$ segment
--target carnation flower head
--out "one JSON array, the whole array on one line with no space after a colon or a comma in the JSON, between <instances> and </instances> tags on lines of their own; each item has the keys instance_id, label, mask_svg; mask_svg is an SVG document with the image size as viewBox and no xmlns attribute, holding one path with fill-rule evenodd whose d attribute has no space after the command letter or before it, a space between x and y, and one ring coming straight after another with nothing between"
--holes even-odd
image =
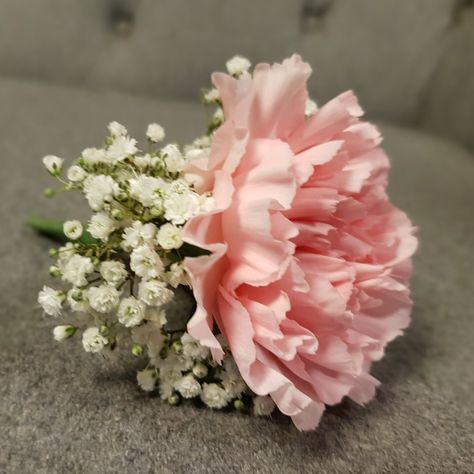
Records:
<instances>
[{"instance_id":1,"label":"carnation flower head","mask_svg":"<svg viewBox=\"0 0 474 474\"><path fill-rule=\"evenodd\" d=\"M221 96L225 121L215 132L209 157L197 157L187 164L186 175L200 193L213 192L215 208L191 218L183 233L183 241L210 251L209 255L184 260L197 302L197 308L187 327L189 334L211 349L215 359L220 362L225 354L213 332L215 323L228 342L231 353L246 384L259 396L270 396L281 411L290 416L300 430L316 428L326 405L335 405L347 396L359 403L365 403L373 397L378 382L370 373L371 364L383 356L385 345L408 327L411 308L408 285L411 257L417 245L413 226L405 214L390 203L386 191L389 162L380 145L382 137L374 126L360 120L362 111L353 92L345 92L318 109L306 107L308 98L306 84L311 68L296 55L278 64L258 64L252 75L240 72L246 68L234 59L228 68L233 77L222 73L212 74L213 83ZM204 385L201 397L214 399L219 390Z\"/></svg>"}]
</instances>

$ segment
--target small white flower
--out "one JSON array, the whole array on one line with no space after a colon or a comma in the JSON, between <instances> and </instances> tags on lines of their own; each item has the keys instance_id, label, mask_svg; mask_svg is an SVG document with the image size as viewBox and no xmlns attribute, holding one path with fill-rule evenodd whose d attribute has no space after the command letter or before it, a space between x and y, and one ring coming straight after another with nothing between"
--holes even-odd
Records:
<instances>
[{"instance_id":1,"label":"small white flower","mask_svg":"<svg viewBox=\"0 0 474 474\"><path fill-rule=\"evenodd\" d=\"M88 289L88 297L90 306L95 310L100 313L108 313L115 309L118 306L120 293L115 287L105 284L96 287L92 287Z\"/></svg>"},{"instance_id":2,"label":"small white flower","mask_svg":"<svg viewBox=\"0 0 474 474\"><path fill-rule=\"evenodd\" d=\"M118 286L124 281L128 274L125 266L122 262L118 261L103 261L100 265L100 273L103 279L108 283L114 286Z\"/></svg>"},{"instance_id":3,"label":"small white flower","mask_svg":"<svg viewBox=\"0 0 474 474\"><path fill-rule=\"evenodd\" d=\"M191 190L188 183L183 179L179 178L171 182L168 187L167 192L169 195L178 194L187 194L191 192Z\"/></svg>"},{"instance_id":4,"label":"small white flower","mask_svg":"<svg viewBox=\"0 0 474 474\"><path fill-rule=\"evenodd\" d=\"M207 103L211 103L220 100L220 95L219 91L215 88L213 88L209 90L204 94L204 101Z\"/></svg>"},{"instance_id":5,"label":"small white flower","mask_svg":"<svg viewBox=\"0 0 474 474\"><path fill-rule=\"evenodd\" d=\"M168 284L174 288L176 288L180 285L184 285L191 286L189 277L184 268L180 263L177 262L172 264L169 271L165 273L165 278Z\"/></svg>"},{"instance_id":6,"label":"small white flower","mask_svg":"<svg viewBox=\"0 0 474 474\"><path fill-rule=\"evenodd\" d=\"M103 207L104 203L112 201L114 197L118 195L120 191L118 184L114 181L112 177L104 175L96 175L94 176L89 176L84 183L84 194L91 208L96 211L101 210Z\"/></svg>"},{"instance_id":7,"label":"small white flower","mask_svg":"<svg viewBox=\"0 0 474 474\"><path fill-rule=\"evenodd\" d=\"M42 161L44 165L50 174L57 176L61 171L63 163L63 159L53 155L48 155L44 157L43 157Z\"/></svg>"},{"instance_id":8,"label":"small white flower","mask_svg":"<svg viewBox=\"0 0 474 474\"><path fill-rule=\"evenodd\" d=\"M131 226L124 229L122 236L122 241L121 245L124 249L129 251L134 248L145 245L152 245L156 235L157 229L155 225L151 223L144 224L139 221L135 221Z\"/></svg>"},{"instance_id":9,"label":"small white flower","mask_svg":"<svg viewBox=\"0 0 474 474\"><path fill-rule=\"evenodd\" d=\"M127 327L132 327L136 326L142 322L144 318L145 314L145 304L134 297L130 296L121 300L118 311L118 319L120 323Z\"/></svg>"},{"instance_id":10,"label":"small white flower","mask_svg":"<svg viewBox=\"0 0 474 474\"><path fill-rule=\"evenodd\" d=\"M69 325L59 325L61 326L56 326L53 330L53 336L56 341L61 342L65 340L70 337L76 332L77 328L73 326Z\"/></svg>"},{"instance_id":11,"label":"small white flower","mask_svg":"<svg viewBox=\"0 0 474 474\"><path fill-rule=\"evenodd\" d=\"M146 155L139 156L135 156L134 159L134 164L141 170L143 170L153 165L153 161L152 157L148 154L144 154Z\"/></svg>"},{"instance_id":12,"label":"small white flower","mask_svg":"<svg viewBox=\"0 0 474 474\"><path fill-rule=\"evenodd\" d=\"M317 109L317 105L316 102L309 98L308 98L305 105L305 114L307 117L311 116L315 113Z\"/></svg>"},{"instance_id":13,"label":"small white flower","mask_svg":"<svg viewBox=\"0 0 474 474\"><path fill-rule=\"evenodd\" d=\"M84 331L82 339L83 347L86 352L91 352L96 353L102 351L105 346L106 346L108 342L107 338L100 334L99 328L95 327L89 327Z\"/></svg>"},{"instance_id":14,"label":"small white flower","mask_svg":"<svg viewBox=\"0 0 474 474\"><path fill-rule=\"evenodd\" d=\"M92 215L91 219L88 225L88 230L92 237L106 242L109 236L117 227L117 222L113 219L105 212L99 212Z\"/></svg>"},{"instance_id":15,"label":"small white flower","mask_svg":"<svg viewBox=\"0 0 474 474\"><path fill-rule=\"evenodd\" d=\"M240 55L236 55L226 62L226 67L229 74L237 76L250 69L252 63L248 59Z\"/></svg>"},{"instance_id":16,"label":"small white flower","mask_svg":"<svg viewBox=\"0 0 474 474\"><path fill-rule=\"evenodd\" d=\"M112 142L107 149L106 154L107 158L109 162L113 163L117 161L121 161L130 156L133 156L138 150L137 145L136 147L137 141L134 139L129 137L123 136L118 136Z\"/></svg>"},{"instance_id":17,"label":"small white flower","mask_svg":"<svg viewBox=\"0 0 474 474\"><path fill-rule=\"evenodd\" d=\"M165 132L162 126L156 123L152 123L148 125L148 126L146 134L149 140L156 143L162 141L165 137Z\"/></svg>"},{"instance_id":18,"label":"small white flower","mask_svg":"<svg viewBox=\"0 0 474 474\"><path fill-rule=\"evenodd\" d=\"M70 259L75 253L76 252L75 245L71 242L67 242L65 246L60 247L58 250L58 256L57 265L59 268L62 273L65 267L65 266Z\"/></svg>"},{"instance_id":19,"label":"small white flower","mask_svg":"<svg viewBox=\"0 0 474 474\"><path fill-rule=\"evenodd\" d=\"M200 206L200 197L197 193L191 192L183 194L179 193L168 193L165 198L164 205L166 219L176 225L180 225L184 223L199 212Z\"/></svg>"},{"instance_id":20,"label":"small white flower","mask_svg":"<svg viewBox=\"0 0 474 474\"><path fill-rule=\"evenodd\" d=\"M215 111L213 115L213 119L218 120L216 121L223 122L225 119L224 112L222 108L220 107L218 107Z\"/></svg>"},{"instance_id":21,"label":"small white flower","mask_svg":"<svg viewBox=\"0 0 474 474\"><path fill-rule=\"evenodd\" d=\"M173 144L168 144L161 150L164 156L164 160L166 167L169 172L174 173L182 171L185 165L185 161L181 152L177 146Z\"/></svg>"},{"instance_id":22,"label":"small white flower","mask_svg":"<svg viewBox=\"0 0 474 474\"><path fill-rule=\"evenodd\" d=\"M211 211L215 209L215 201L213 196L200 195L200 213L206 213Z\"/></svg>"},{"instance_id":23,"label":"small white flower","mask_svg":"<svg viewBox=\"0 0 474 474\"><path fill-rule=\"evenodd\" d=\"M201 148L205 148L210 149L212 143L212 139L211 137L207 135L203 135L203 136L196 138L193 142L193 146L188 148L190 149L196 147Z\"/></svg>"},{"instance_id":24,"label":"small white flower","mask_svg":"<svg viewBox=\"0 0 474 474\"><path fill-rule=\"evenodd\" d=\"M145 391L153 391L155 387L156 383L156 374L155 370L151 369L145 369L137 372L137 382L140 388Z\"/></svg>"},{"instance_id":25,"label":"small white flower","mask_svg":"<svg viewBox=\"0 0 474 474\"><path fill-rule=\"evenodd\" d=\"M112 137L127 136L128 132L125 126L121 124L116 121L113 121L109 123L107 128Z\"/></svg>"},{"instance_id":26,"label":"small white flower","mask_svg":"<svg viewBox=\"0 0 474 474\"><path fill-rule=\"evenodd\" d=\"M167 400L174 392L174 385L179 378L181 374L179 373L168 372L162 373L160 370L160 381L159 385L160 391L160 398L163 400Z\"/></svg>"},{"instance_id":27,"label":"small white flower","mask_svg":"<svg viewBox=\"0 0 474 474\"><path fill-rule=\"evenodd\" d=\"M226 391L217 384L213 383L204 383L202 386L202 390L200 396L201 400L209 407L218 409L222 408L226 406L230 400Z\"/></svg>"},{"instance_id":28,"label":"small white flower","mask_svg":"<svg viewBox=\"0 0 474 474\"><path fill-rule=\"evenodd\" d=\"M87 174L85 170L79 166L78 165L74 165L70 167L69 167L67 171L67 178L72 182L80 182L84 180L86 178Z\"/></svg>"},{"instance_id":29,"label":"small white flower","mask_svg":"<svg viewBox=\"0 0 474 474\"><path fill-rule=\"evenodd\" d=\"M159 229L157 235L157 242L162 248L167 250L180 248L183 243L181 235L181 229L178 227L170 223L164 223Z\"/></svg>"},{"instance_id":30,"label":"small white flower","mask_svg":"<svg viewBox=\"0 0 474 474\"><path fill-rule=\"evenodd\" d=\"M182 345L183 343L182 352L183 356L194 361L199 360L205 360L209 356L210 352L209 348L200 344L198 340L194 339L194 338L186 332L182 335L181 339Z\"/></svg>"},{"instance_id":31,"label":"small white flower","mask_svg":"<svg viewBox=\"0 0 474 474\"><path fill-rule=\"evenodd\" d=\"M273 400L268 396L255 396L253 400L253 411L254 415L261 416L268 416L272 413L275 408L275 404Z\"/></svg>"},{"instance_id":32,"label":"small white flower","mask_svg":"<svg viewBox=\"0 0 474 474\"><path fill-rule=\"evenodd\" d=\"M155 206L160 207L162 202L162 198L161 196L167 188L166 182L160 178L156 178L144 175L141 175L136 178L129 180L130 190L130 195L144 206L149 207Z\"/></svg>"},{"instance_id":33,"label":"small white flower","mask_svg":"<svg viewBox=\"0 0 474 474\"><path fill-rule=\"evenodd\" d=\"M181 395L183 398L188 399L193 398L199 395L201 391L201 386L199 382L195 378L192 374L187 374L176 382L175 381L174 387Z\"/></svg>"},{"instance_id":34,"label":"small white flower","mask_svg":"<svg viewBox=\"0 0 474 474\"><path fill-rule=\"evenodd\" d=\"M200 379L205 378L208 374L208 369L206 365L201 362L197 362L194 366L192 370L193 374L198 378Z\"/></svg>"},{"instance_id":35,"label":"small white flower","mask_svg":"<svg viewBox=\"0 0 474 474\"><path fill-rule=\"evenodd\" d=\"M39 292L38 297L38 302L42 308L45 313L51 316L57 317L61 315L61 310L62 304L64 297L63 293L53 289L47 286L43 286L43 289Z\"/></svg>"},{"instance_id":36,"label":"small white flower","mask_svg":"<svg viewBox=\"0 0 474 474\"><path fill-rule=\"evenodd\" d=\"M89 305L84 291L77 288L73 288L67 292L67 301L72 311L77 312L87 312L89 309Z\"/></svg>"},{"instance_id":37,"label":"small white flower","mask_svg":"<svg viewBox=\"0 0 474 474\"><path fill-rule=\"evenodd\" d=\"M223 369L219 377L221 378L223 386L230 398L236 398L240 396L245 390L247 386L245 382L242 378L236 364L234 360L228 357L224 361L223 365Z\"/></svg>"},{"instance_id":38,"label":"small white flower","mask_svg":"<svg viewBox=\"0 0 474 474\"><path fill-rule=\"evenodd\" d=\"M62 279L78 287L86 285L88 281L87 280L86 276L94 271L94 266L90 258L83 256L75 254L70 258L64 266L62 272Z\"/></svg>"},{"instance_id":39,"label":"small white flower","mask_svg":"<svg viewBox=\"0 0 474 474\"><path fill-rule=\"evenodd\" d=\"M89 165L94 165L98 163L102 163L106 161L106 152L104 149L100 149L91 147L83 150L81 156L85 163Z\"/></svg>"},{"instance_id":40,"label":"small white flower","mask_svg":"<svg viewBox=\"0 0 474 474\"><path fill-rule=\"evenodd\" d=\"M63 230L64 234L68 239L73 240L80 238L83 232L83 228L81 222L77 220L72 220L64 222L63 226Z\"/></svg>"},{"instance_id":41,"label":"small white flower","mask_svg":"<svg viewBox=\"0 0 474 474\"><path fill-rule=\"evenodd\" d=\"M171 301L174 295L173 291L168 288L164 282L156 280L151 280L147 281L141 281L138 288L138 297L149 306L161 306Z\"/></svg>"},{"instance_id":42,"label":"small white flower","mask_svg":"<svg viewBox=\"0 0 474 474\"><path fill-rule=\"evenodd\" d=\"M207 148L202 148L199 147L195 148L190 148L186 150L185 155L185 159L190 162L196 160L201 159L199 160L204 160L209 158L209 149Z\"/></svg>"},{"instance_id":43,"label":"small white flower","mask_svg":"<svg viewBox=\"0 0 474 474\"><path fill-rule=\"evenodd\" d=\"M156 278L163 273L164 265L159 255L152 249L145 245L136 248L132 251L130 259L130 265L133 271L139 276L146 279Z\"/></svg>"}]
</instances>

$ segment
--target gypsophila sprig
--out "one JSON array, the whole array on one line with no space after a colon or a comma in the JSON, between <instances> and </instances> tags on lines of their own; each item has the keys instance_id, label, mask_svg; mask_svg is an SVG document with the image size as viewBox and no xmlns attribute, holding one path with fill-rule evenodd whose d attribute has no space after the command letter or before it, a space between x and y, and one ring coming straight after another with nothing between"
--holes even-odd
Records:
<instances>
[{"instance_id":1,"label":"gypsophila sprig","mask_svg":"<svg viewBox=\"0 0 474 474\"><path fill-rule=\"evenodd\" d=\"M183 172L188 161L208 157L211 141L209 137L200 137L182 150L176 143L157 144L165 139L165 130L159 124L150 124L145 132L148 142L146 153L139 149L137 140L129 136L127 128L118 122L110 122L103 147L87 147L67 169L66 178L61 177L63 160L54 156L45 157L44 163L50 174L57 178L62 190L80 192L91 209L90 219L84 224L74 219L63 222L62 231L68 243L49 252L55 262L49 269L50 275L63 282L63 288L57 290L46 285L39 294L38 301L46 315L66 320L53 328L53 338L60 343L77 339L79 333L83 349L91 354L117 351L124 347L134 357L149 359L148 365L137 373L137 383L144 392L158 391L162 399L174 406L187 399L199 399L210 408L222 408L236 401L238 406L245 406L243 399L250 396L250 391L232 364L229 352L222 367L216 367L209 350L186 332L186 323L192 313L187 314L177 327L167 328L168 324L176 324L173 313L167 310L180 288L190 288L191 283L182 262L190 248L183 245L182 230L188 219L214 208L211 195L196 193L191 179L185 179ZM212 119L214 128L224 120L220 107ZM219 99L215 90L207 98L218 103Z\"/></svg>"}]
</instances>

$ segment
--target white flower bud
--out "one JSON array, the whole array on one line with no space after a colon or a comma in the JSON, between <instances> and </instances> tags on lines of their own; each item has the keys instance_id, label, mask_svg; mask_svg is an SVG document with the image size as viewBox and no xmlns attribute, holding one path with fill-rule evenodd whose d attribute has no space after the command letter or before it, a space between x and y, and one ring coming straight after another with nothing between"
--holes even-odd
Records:
<instances>
[{"instance_id":1,"label":"white flower bud","mask_svg":"<svg viewBox=\"0 0 474 474\"><path fill-rule=\"evenodd\" d=\"M118 306L119 300L120 292L114 287L110 285L102 285L95 287L90 287L87 292L90 306L95 310L100 313L109 313Z\"/></svg>"},{"instance_id":2,"label":"white flower bud","mask_svg":"<svg viewBox=\"0 0 474 474\"><path fill-rule=\"evenodd\" d=\"M119 194L120 190L118 185L111 176L101 175L88 176L84 184L84 194L91 208L96 211L101 210L106 202L110 202Z\"/></svg>"},{"instance_id":3,"label":"white flower bud","mask_svg":"<svg viewBox=\"0 0 474 474\"><path fill-rule=\"evenodd\" d=\"M232 75L237 76L250 69L252 63L248 59L239 55L237 55L232 58L226 62L226 66L228 73Z\"/></svg>"},{"instance_id":4,"label":"white flower bud","mask_svg":"<svg viewBox=\"0 0 474 474\"><path fill-rule=\"evenodd\" d=\"M159 229L157 235L157 243L164 249L168 250L172 249L176 249L182 246L183 242L181 235L181 229L174 225L170 223L164 223Z\"/></svg>"},{"instance_id":5,"label":"white flower bud","mask_svg":"<svg viewBox=\"0 0 474 474\"><path fill-rule=\"evenodd\" d=\"M89 165L94 165L98 163L107 162L106 152L104 149L92 148L87 148L82 151L81 156L85 163Z\"/></svg>"},{"instance_id":6,"label":"white flower bud","mask_svg":"<svg viewBox=\"0 0 474 474\"><path fill-rule=\"evenodd\" d=\"M145 314L145 304L134 297L130 296L121 300L118 311L118 321L126 327L132 327L136 326L142 322L144 318Z\"/></svg>"},{"instance_id":7,"label":"white flower bud","mask_svg":"<svg viewBox=\"0 0 474 474\"><path fill-rule=\"evenodd\" d=\"M165 132L162 126L156 123L152 123L148 125L148 126L146 134L149 140L156 143L162 141L165 137Z\"/></svg>"},{"instance_id":8,"label":"white flower bud","mask_svg":"<svg viewBox=\"0 0 474 474\"><path fill-rule=\"evenodd\" d=\"M197 362L194 366L192 370L193 374L199 379L206 377L208 373L208 369L206 365L201 362Z\"/></svg>"},{"instance_id":9,"label":"white flower bud","mask_svg":"<svg viewBox=\"0 0 474 474\"><path fill-rule=\"evenodd\" d=\"M45 313L51 316L57 317L61 315L61 307L65 297L63 293L59 291L53 289L45 285L38 295L38 302L42 308Z\"/></svg>"},{"instance_id":10,"label":"white flower bud","mask_svg":"<svg viewBox=\"0 0 474 474\"><path fill-rule=\"evenodd\" d=\"M94 353L102 351L105 346L106 346L108 342L107 338L103 336L100 332L99 328L95 327L89 327L84 331L82 339L83 347L86 352L92 352Z\"/></svg>"},{"instance_id":11,"label":"white flower bud","mask_svg":"<svg viewBox=\"0 0 474 474\"><path fill-rule=\"evenodd\" d=\"M62 271L62 279L68 282L77 287L85 286L88 282L86 276L94 271L94 266L90 258L83 256L74 254L65 262Z\"/></svg>"},{"instance_id":12,"label":"white flower bud","mask_svg":"<svg viewBox=\"0 0 474 474\"><path fill-rule=\"evenodd\" d=\"M125 266L122 262L118 261L104 261L100 264L100 268L99 270L102 277L106 282L112 285L117 286L121 284L125 279L127 277L128 273Z\"/></svg>"},{"instance_id":13,"label":"white flower bud","mask_svg":"<svg viewBox=\"0 0 474 474\"><path fill-rule=\"evenodd\" d=\"M72 220L64 222L63 226L63 230L64 234L68 239L73 240L80 238L83 232L83 228L81 222L77 220Z\"/></svg>"},{"instance_id":14,"label":"white flower bud","mask_svg":"<svg viewBox=\"0 0 474 474\"><path fill-rule=\"evenodd\" d=\"M224 389L217 384L213 383L204 383L202 386L202 390L200 396L201 399L208 407L217 409L224 408L228 403L230 401L228 395Z\"/></svg>"},{"instance_id":15,"label":"white flower bud","mask_svg":"<svg viewBox=\"0 0 474 474\"><path fill-rule=\"evenodd\" d=\"M130 190L130 195L144 206L149 207L156 206L160 207L162 202L162 195L166 189L167 185L163 179L144 175L140 175L136 178L129 180Z\"/></svg>"},{"instance_id":16,"label":"white flower bud","mask_svg":"<svg viewBox=\"0 0 474 474\"><path fill-rule=\"evenodd\" d=\"M124 136L117 136L114 140L109 146L106 152L107 161L113 164L114 162L121 161L130 156L133 156L138 150L137 146L137 142L135 139Z\"/></svg>"},{"instance_id":17,"label":"white flower bud","mask_svg":"<svg viewBox=\"0 0 474 474\"><path fill-rule=\"evenodd\" d=\"M61 326L56 326L53 330L53 336L56 341L61 342L70 337L76 332L77 328L73 326L69 325L59 325Z\"/></svg>"},{"instance_id":18,"label":"white flower bud","mask_svg":"<svg viewBox=\"0 0 474 474\"><path fill-rule=\"evenodd\" d=\"M176 382L175 381L174 387L181 395L182 397L187 399L196 397L200 394L201 390L201 386L199 382L195 379L193 375L189 374L183 377Z\"/></svg>"},{"instance_id":19,"label":"white flower bud","mask_svg":"<svg viewBox=\"0 0 474 474\"><path fill-rule=\"evenodd\" d=\"M117 222L113 219L105 212L98 212L92 216L90 221L88 225L88 230L92 237L104 241L108 239L110 234L117 228Z\"/></svg>"},{"instance_id":20,"label":"white flower bud","mask_svg":"<svg viewBox=\"0 0 474 474\"><path fill-rule=\"evenodd\" d=\"M173 144L169 144L163 148L162 152L164 156L164 160L166 167L169 172L174 173L182 171L185 165L185 161L182 154L177 146Z\"/></svg>"},{"instance_id":21,"label":"white flower bud","mask_svg":"<svg viewBox=\"0 0 474 474\"><path fill-rule=\"evenodd\" d=\"M130 267L137 275L143 278L148 279L159 277L163 273L164 265L158 253L148 246L144 245L134 249L131 254L130 259Z\"/></svg>"},{"instance_id":22,"label":"white flower bud","mask_svg":"<svg viewBox=\"0 0 474 474\"><path fill-rule=\"evenodd\" d=\"M224 112L222 108L220 107L218 107L215 111L213 115L213 119L217 121L222 122L225 120Z\"/></svg>"},{"instance_id":23,"label":"white flower bud","mask_svg":"<svg viewBox=\"0 0 474 474\"><path fill-rule=\"evenodd\" d=\"M80 166L74 165L70 167L69 168L67 172L67 178L72 182L80 182L84 180L87 175L86 171L82 168Z\"/></svg>"},{"instance_id":24,"label":"white flower bud","mask_svg":"<svg viewBox=\"0 0 474 474\"><path fill-rule=\"evenodd\" d=\"M207 103L211 103L220 100L220 95L219 91L215 88L213 88L209 90L204 94L204 101Z\"/></svg>"},{"instance_id":25,"label":"white flower bud","mask_svg":"<svg viewBox=\"0 0 474 474\"><path fill-rule=\"evenodd\" d=\"M109 123L107 128L108 128L109 133L114 137L125 136L129 133L128 132L125 126L116 121L113 121Z\"/></svg>"},{"instance_id":26,"label":"white flower bud","mask_svg":"<svg viewBox=\"0 0 474 474\"><path fill-rule=\"evenodd\" d=\"M139 299L146 303L147 305L152 306L161 306L171 301L174 295L174 294L171 290L167 288L166 283L156 280L151 280L147 281L141 281L139 285L138 292Z\"/></svg>"},{"instance_id":27,"label":"white flower bud","mask_svg":"<svg viewBox=\"0 0 474 474\"><path fill-rule=\"evenodd\" d=\"M137 382L141 389L145 391L153 391L155 387L156 381L156 375L155 370L149 369L145 369L137 372Z\"/></svg>"},{"instance_id":28,"label":"white flower bud","mask_svg":"<svg viewBox=\"0 0 474 474\"><path fill-rule=\"evenodd\" d=\"M315 113L317 109L317 105L316 102L309 98L308 98L306 102L305 109L305 114L307 117L311 116Z\"/></svg>"},{"instance_id":29,"label":"white flower bud","mask_svg":"<svg viewBox=\"0 0 474 474\"><path fill-rule=\"evenodd\" d=\"M44 157L43 157L42 161L48 172L54 176L58 176L61 171L63 163L63 159L53 155L48 155Z\"/></svg>"},{"instance_id":30,"label":"white flower bud","mask_svg":"<svg viewBox=\"0 0 474 474\"><path fill-rule=\"evenodd\" d=\"M268 396L255 396L253 400L253 413L258 416L267 416L271 414L275 408L275 404L273 400Z\"/></svg>"}]
</instances>

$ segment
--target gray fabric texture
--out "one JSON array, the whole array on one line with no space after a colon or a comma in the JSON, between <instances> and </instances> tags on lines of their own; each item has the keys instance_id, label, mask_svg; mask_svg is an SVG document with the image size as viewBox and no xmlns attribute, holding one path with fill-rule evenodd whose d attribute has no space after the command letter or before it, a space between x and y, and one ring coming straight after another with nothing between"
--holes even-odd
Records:
<instances>
[{"instance_id":1,"label":"gray fabric texture","mask_svg":"<svg viewBox=\"0 0 474 474\"><path fill-rule=\"evenodd\" d=\"M64 217L85 217L85 208L79 199L41 199L41 190L52 182L41 166L40 157L49 152L72 159L83 148L100 142L107 122L114 119L124 122L136 136L141 136L148 121L161 121L171 138L187 141L202 130L202 109L194 104L137 99L127 95L88 93L71 89L0 80L1 225L0 238L0 326L0 473L82 473L151 472L369 473L469 473L474 464L472 341L474 327L472 282L474 222L472 216L474 166L471 155L452 143L394 126L382 126L386 136L385 146L394 161L390 191L395 203L407 210L420 229L420 248L415 260L413 322L406 334L390 345L386 358L373 369L383 384L375 399L365 409L347 401L327 411L317 432L300 434L286 417L275 416L270 420L197 408L187 403L179 408L168 407L157 398L141 393L134 384L135 361L109 361L84 353L77 339L61 344L53 342L50 331L56 322L42 316L35 302L37 292L46 280L49 242L26 228L22 221L27 214Z\"/></svg>"},{"instance_id":2,"label":"gray fabric texture","mask_svg":"<svg viewBox=\"0 0 474 474\"><path fill-rule=\"evenodd\" d=\"M312 25L302 39L301 52L316 69L309 88L326 101L343 89L354 89L372 115L402 122L412 121L417 115L424 89L431 78L442 51L445 33L450 25L454 1L448 0L422 0L403 2L396 0L374 1L369 0L334 2L326 14ZM464 57L459 51L457 57Z\"/></svg>"},{"instance_id":3,"label":"gray fabric texture","mask_svg":"<svg viewBox=\"0 0 474 474\"><path fill-rule=\"evenodd\" d=\"M426 102L422 110L421 119L421 124L431 131L444 136L450 136L466 145L474 151L474 7L470 7L460 11L456 19L455 27L449 33L446 47L430 83L428 84L425 98ZM455 52L462 52L465 54L455 54Z\"/></svg>"},{"instance_id":4,"label":"gray fabric texture","mask_svg":"<svg viewBox=\"0 0 474 474\"><path fill-rule=\"evenodd\" d=\"M473 114L474 107L473 54L474 8L469 0L356 0L348 1L324 0L152 0L1 0L0 6L0 72L2 76L28 78L100 89L115 89L163 98L193 98L197 87L209 85L210 71L223 69L225 61L235 54L247 55L254 63L279 61L294 52L301 52L316 70L310 84L312 94L325 101L348 87L355 90L372 117L408 124L417 123L444 135L453 137L474 149Z\"/></svg>"},{"instance_id":5,"label":"gray fabric texture","mask_svg":"<svg viewBox=\"0 0 474 474\"><path fill-rule=\"evenodd\" d=\"M270 9L268 0L239 0L238 4L229 0L80 0L28 0L21 2L14 0L2 0L0 20L0 73L4 74L100 87L111 87L163 97L192 97L197 87L208 84L210 71L222 68L226 60L238 53L247 55L255 61L271 61L280 60L294 51L298 36L302 0L272 0Z\"/></svg>"}]
</instances>

